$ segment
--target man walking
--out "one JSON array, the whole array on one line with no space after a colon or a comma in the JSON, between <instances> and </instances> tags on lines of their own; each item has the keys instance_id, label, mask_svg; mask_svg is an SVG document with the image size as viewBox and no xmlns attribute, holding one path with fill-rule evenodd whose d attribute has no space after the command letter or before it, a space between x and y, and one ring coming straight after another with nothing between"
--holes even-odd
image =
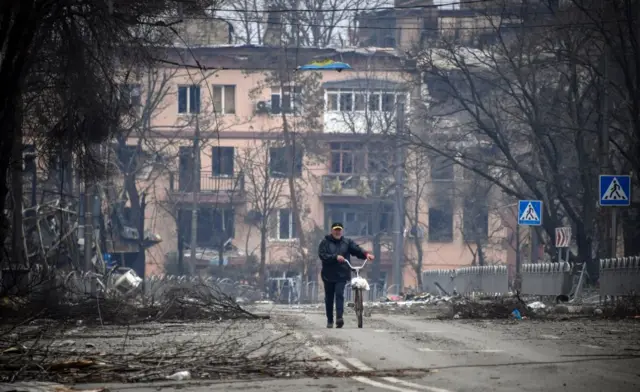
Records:
<instances>
[{"instance_id":1,"label":"man walking","mask_svg":"<svg viewBox=\"0 0 640 392\"><path fill-rule=\"evenodd\" d=\"M336 311L336 328L342 328L344 324L343 316L344 306L344 291L346 283L351 277L351 270L345 261L350 260L350 256L355 256L361 259L373 260L374 256L364 250L351 239L343 237L343 231L344 227L341 223L337 222L332 224L331 229L331 234L327 235L320 243L318 253L322 263L322 267L321 276L323 281L325 293L325 302L327 321L327 328L333 328L333 305L335 299Z\"/></svg>"}]
</instances>

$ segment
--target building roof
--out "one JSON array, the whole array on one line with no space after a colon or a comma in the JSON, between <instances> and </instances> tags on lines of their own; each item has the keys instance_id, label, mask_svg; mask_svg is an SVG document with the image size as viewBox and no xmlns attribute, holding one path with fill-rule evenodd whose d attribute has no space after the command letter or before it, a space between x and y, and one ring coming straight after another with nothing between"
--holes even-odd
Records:
<instances>
[{"instance_id":1,"label":"building roof","mask_svg":"<svg viewBox=\"0 0 640 392\"><path fill-rule=\"evenodd\" d=\"M285 66L290 69L295 69L299 66L320 59L331 59L349 63L367 62L376 70L392 69L398 71L405 69L409 71L415 68L415 62L407 60L403 53L391 48L322 48L300 47L277 47L253 45L219 45L215 46L188 48L163 47L149 48L150 52L159 62L169 66L196 67L202 69L217 69L260 70L277 69Z\"/></svg>"}]
</instances>

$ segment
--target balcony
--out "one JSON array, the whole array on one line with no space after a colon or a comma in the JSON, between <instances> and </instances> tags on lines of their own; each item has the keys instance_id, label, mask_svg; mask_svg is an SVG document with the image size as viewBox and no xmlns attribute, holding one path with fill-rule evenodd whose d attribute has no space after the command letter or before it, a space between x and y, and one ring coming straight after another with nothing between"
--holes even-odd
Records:
<instances>
[{"instance_id":1,"label":"balcony","mask_svg":"<svg viewBox=\"0 0 640 392\"><path fill-rule=\"evenodd\" d=\"M246 202L244 174L240 173L234 176L218 175L210 171L201 171L199 180L193 182L191 175L184 173L179 174L171 173L170 178L169 191L176 202L182 203L193 202L194 194L197 194L198 202L210 204L237 204Z\"/></svg>"},{"instance_id":2,"label":"balcony","mask_svg":"<svg viewBox=\"0 0 640 392\"><path fill-rule=\"evenodd\" d=\"M328 197L335 198L344 198L353 201L354 198L366 199L373 196L388 195L392 193L389 188L392 183L390 178L383 178L378 187L374 181L370 181L365 175L351 174L330 174L322 176L322 196L326 198Z\"/></svg>"}]
</instances>

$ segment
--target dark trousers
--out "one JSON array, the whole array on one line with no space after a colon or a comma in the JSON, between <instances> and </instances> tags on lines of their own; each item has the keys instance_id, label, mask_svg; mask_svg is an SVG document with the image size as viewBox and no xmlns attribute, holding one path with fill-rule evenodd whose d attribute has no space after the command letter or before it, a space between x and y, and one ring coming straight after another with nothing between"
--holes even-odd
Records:
<instances>
[{"instance_id":1,"label":"dark trousers","mask_svg":"<svg viewBox=\"0 0 640 392\"><path fill-rule=\"evenodd\" d=\"M327 318L328 322L333 323L334 320L333 315L333 311L334 299L336 306L336 317L339 319L343 317L344 305L344 293L346 282L333 282L323 281L324 285L325 295L325 305Z\"/></svg>"}]
</instances>

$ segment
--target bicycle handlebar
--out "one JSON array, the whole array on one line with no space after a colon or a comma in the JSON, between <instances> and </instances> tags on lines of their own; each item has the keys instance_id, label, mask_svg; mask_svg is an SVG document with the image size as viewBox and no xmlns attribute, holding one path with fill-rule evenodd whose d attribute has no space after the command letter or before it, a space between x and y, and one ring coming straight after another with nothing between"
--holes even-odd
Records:
<instances>
[{"instance_id":1,"label":"bicycle handlebar","mask_svg":"<svg viewBox=\"0 0 640 392\"><path fill-rule=\"evenodd\" d=\"M357 267L353 267L350 263L349 260L345 258L345 261L351 269L358 270L364 268L368 260L365 257L364 262L361 266Z\"/></svg>"}]
</instances>

